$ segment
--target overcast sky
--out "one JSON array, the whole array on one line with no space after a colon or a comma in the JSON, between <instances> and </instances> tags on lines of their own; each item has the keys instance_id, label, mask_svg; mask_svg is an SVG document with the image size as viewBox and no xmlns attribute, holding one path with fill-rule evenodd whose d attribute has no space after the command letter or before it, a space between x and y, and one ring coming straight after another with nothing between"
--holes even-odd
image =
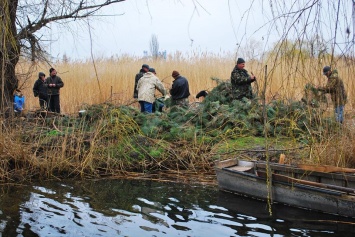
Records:
<instances>
[{"instance_id":1,"label":"overcast sky","mask_svg":"<svg viewBox=\"0 0 355 237\"><path fill-rule=\"evenodd\" d=\"M51 24L51 38L56 42L49 44L49 51L53 56L61 58L64 53L69 57L82 59L89 57L92 49L95 56L103 56L108 57L125 53L142 57L144 49L150 52L150 42L153 34L157 36L159 44L159 50L171 53L178 51L186 52L197 51L218 53L223 52L235 52L238 44L242 44L252 38L258 41L265 41L267 34L266 27L258 30L262 25L266 15L261 6L254 6L252 10L248 10L252 1L204 0L195 1L191 0L128 0L109 7L101 12L102 17L96 17L90 21L91 29L91 42L87 23L79 23L70 24L71 32L67 31L66 27L56 30L56 24Z\"/></svg>"},{"instance_id":2,"label":"overcast sky","mask_svg":"<svg viewBox=\"0 0 355 237\"><path fill-rule=\"evenodd\" d=\"M220 53L227 52L235 53L238 46L245 47L252 40L260 42L264 49L281 38L282 34L285 34L284 24L294 24L294 19L297 19L295 26L292 30L297 34L302 33L303 24L312 25L312 20L306 23L296 17L291 20L283 16L279 22L278 30L272 19L281 12L294 12L301 5L311 5L310 1L305 0L291 1L278 1L283 4L275 6L275 1L249 0L251 1L229 0L128 0L105 8L99 13L103 16L94 18L88 23L76 21L70 24L70 32L66 24L64 27L56 23L52 23L49 30L50 38L55 41L48 45L48 50L52 56L60 58L65 54L69 57L75 59L82 59L89 58L92 50L95 57L108 57L125 54L142 57L144 49L150 53L149 47L152 35L156 35L158 39L160 52L166 50L168 54L178 51L187 52L195 51ZM319 2L318 7L326 13L318 14L324 18L313 26L310 27L309 35L313 34L330 35L334 32L335 13L334 8L336 4L330 0ZM345 33L345 27L354 28L352 20L352 8L351 1L347 0L341 4L340 25L338 31ZM273 3L273 15L269 9ZM92 28L89 33L88 27L89 23ZM338 39L343 36L338 32ZM327 13L330 8L331 14Z\"/></svg>"}]
</instances>

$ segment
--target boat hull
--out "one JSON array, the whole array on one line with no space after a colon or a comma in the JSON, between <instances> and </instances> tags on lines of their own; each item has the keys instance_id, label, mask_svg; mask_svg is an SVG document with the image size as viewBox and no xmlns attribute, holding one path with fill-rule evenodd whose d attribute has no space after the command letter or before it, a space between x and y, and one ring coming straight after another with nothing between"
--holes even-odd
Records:
<instances>
[{"instance_id":1,"label":"boat hull","mask_svg":"<svg viewBox=\"0 0 355 237\"><path fill-rule=\"evenodd\" d=\"M216 170L218 185L221 190L232 192L248 196L259 199L267 200L268 199L273 202L281 203L297 207L350 217L355 218L355 196L341 191L316 187L297 183L291 183L281 182L274 180L271 181L272 185L267 185L267 179L256 174L258 172L247 172L225 168L229 165L225 161L226 167L220 164L217 164L215 170ZM255 169L251 165L251 170Z\"/></svg>"}]
</instances>

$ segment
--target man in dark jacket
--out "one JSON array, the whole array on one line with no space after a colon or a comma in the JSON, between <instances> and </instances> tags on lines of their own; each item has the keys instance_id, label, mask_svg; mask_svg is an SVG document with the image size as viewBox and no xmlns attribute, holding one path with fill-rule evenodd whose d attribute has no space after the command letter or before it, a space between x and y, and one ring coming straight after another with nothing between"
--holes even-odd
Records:
<instances>
[{"instance_id":1,"label":"man in dark jacket","mask_svg":"<svg viewBox=\"0 0 355 237\"><path fill-rule=\"evenodd\" d=\"M252 83L256 80L255 76L253 75L250 76L247 71L247 70L244 69L245 65L245 60L242 58L238 58L237 63L233 70L231 74L231 77L232 91L234 99L240 100L244 97L245 97L252 100L253 96L251 84Z\"/></svg>"},{"instance_id":2,"label":"man in dark jacket","mask_svg":"<svg viewBox=\"0 0 355 237\"><path fill-rule=\"evenodd\" d=\"M57 77L57 72L54 68L50 68L49 73L50 71L50 77L47 78L45 82L46 88L47 86L47 91L49 99L49 111L53 112L60 113L60 87L61 89L64 85L63 81L62 80L58 75Z\"/></svg>"},{"instance_id":3,"label":"man in dark jacket","mask_svg":"<svg viewBox=\"0 0 355 237\"><path fill-rule=\"evenodd\" d=\"M137 73L135 77L134 94L133 98L137 99L138 97L138 92L137 88L138 82L141 77L143 77L144 73L148 72L149 70L149 65L145 64L143 64L141 69L140 69L139 73Z\"/></svg>"},{"instance_id":4,"label":"man in dark jacket","mask_svg":"<svg viewBox=\"0 0 355 237\"><path fill-rule=\"evenodd\" d=\"M42 72L40 72L38 78L34 84L33 89L34 96L39 98L39 100L40 108L43 110L47 110L48 108L48 99L47 88L45 85L45 74Z\"/></svg>"},{"instance_id":5,"label":"man in dark jacket","mask_svg":"<svg viewBox=\"0 0 355 237\"><path fill-rule=\"evenodd\" d=\"M174 79L170 92L172 104L172 106L177 105L184 107L188 107L189 103L188 98L190 94L189 89L189 84L187 79L179 74L180 73L176 71L172 71L172 76Z\"/></svg>"}]
</instances>

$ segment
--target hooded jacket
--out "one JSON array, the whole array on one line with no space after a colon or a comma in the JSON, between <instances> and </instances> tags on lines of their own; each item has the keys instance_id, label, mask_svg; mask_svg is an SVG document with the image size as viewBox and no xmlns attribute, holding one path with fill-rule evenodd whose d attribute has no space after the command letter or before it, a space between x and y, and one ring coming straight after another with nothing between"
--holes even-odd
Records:
<instances>
[{"instance_id":1,"label":"hooded jacket","mask_svg":"<svg viewBox=\"0 0 355 237\"><path fill-rule=\"evenodd\" d=\"M45 99L48 97L47 92L47 88L45 84L45 80L43 80L40 78L38 78L34 84L33 89L34 96L37 97L37 96L42 99L44 98Z\"/></svg>"}]
</instances>

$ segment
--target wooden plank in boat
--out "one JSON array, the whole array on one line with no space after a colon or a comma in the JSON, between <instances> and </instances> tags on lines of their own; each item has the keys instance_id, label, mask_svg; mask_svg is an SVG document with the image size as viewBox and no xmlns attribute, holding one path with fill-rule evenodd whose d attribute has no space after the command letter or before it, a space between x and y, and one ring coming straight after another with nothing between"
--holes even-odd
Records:
<instances>
[{"instance_id":1,"label":"wooden plank in boat","mask_svg":"<svg viewBox=\"0 0 355 237\"><path fill-rule=\"evenodd\" d=\"M320 165L302 164L297 164L298 168L300 168L304 170L310 171L323 172L327 173L334 172L355 173L355 169L350 168L346 168L338 167L327 165Z\"/></svg>"},{"instance_id":2,"label":"wooden plank in boat","mask_svg":"<svg viewBox=\"0 0 355 237\"><path fill-rule=\"evenodd\" d=\"M236 165L237 165L238 161L237 159L227 159L229 160L217 161L216 160L215 164L218 168L229 167Z\"/></svg>"},{"instance_id":3,"label":"wooden plank in boat","mask_svg":"<svg viewBox=\"0 0 355 237\"><path fill-rule=\"evenodd\" d=\"M321 183L314 182L300 179L293 178L288 176L279 174L274 174L273 172L272 176L273 180L290 183L297 183L312 186L327 189L337 190L338 191L343 192L354 195L355 193L355 189L351 188L344 187L333 185L332 185ZM267 178L265 177L267 176L266 172L258 171L258 175L261 177Z\"/></svg>"},{"instance_id":4,"label":"wooden plank in boat","mask_svg":"<svg viewBox=\"0 0 355 237\"><path fill-rule=\"evenodd\" d=\"M231 166L233 167L228 167L228 169L242 172L248 171L252 169L254 167L242 166Z\"/></svg>"},{"instance_id":5,"label":"wooden plank in boat","mask_svg":"<svg viewBox=\"0 0 355 237\"><path fill-rule=\"evenodd\" d=\"M269 163L272 170L279 172L288 172L302 174L312 174L313 176L326 177L326 178L344 180L344 179L348 182L355 182L355 175L350 173L327 173L314 171L310 171L299 168L295 166L285 165L281 165L273 163ZM267 165L266 162L260 162L260 161L256 163L256 167L266 169Z\"/></svg>"}]
</instances>

